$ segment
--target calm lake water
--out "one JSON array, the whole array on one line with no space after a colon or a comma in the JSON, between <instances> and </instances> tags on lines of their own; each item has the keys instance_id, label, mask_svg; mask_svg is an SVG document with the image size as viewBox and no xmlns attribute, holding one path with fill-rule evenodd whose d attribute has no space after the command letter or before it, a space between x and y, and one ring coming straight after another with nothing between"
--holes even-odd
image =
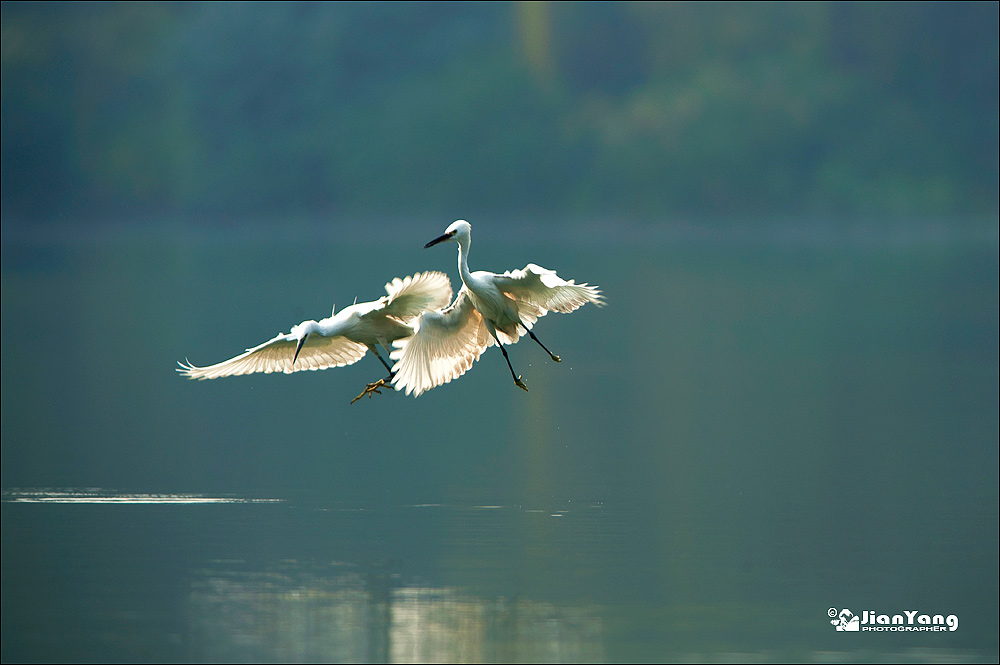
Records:
<instances>
[{"instance_id":1,"label":"calm lake water","mask_svg":"<svg viewBox=\"0 0 1000 665\"><path fill-rule=\"evenodd\" d=\"M515 389L500 352L492 348L463 378L413 399L392 393L348 404L364 385L385 373L375 358L327 371L191 382L175 374L176 362L216 363L337 305L377 298L390 278L433 269L446 271L459 286L453 246L420 249L449 221L368 231L299 225L207 232L184 227L74 234L43 231L3 236L2 466L2 656L4 661L545 661L640 662L669 660L996 661L998 646L998 258L996 228L920 224L848 228L801 224L718 229L671 225L533 229L474 224L471 267L501 271L534 262L602 288L609 306L541 318L535 332L564 362L555 365L531 342L511 347L511 360L531 392ZM837 631L833 624L845 609L851 616L925 614L930 627L954 616L958 629Z\"/></svg>"}]
</instances>

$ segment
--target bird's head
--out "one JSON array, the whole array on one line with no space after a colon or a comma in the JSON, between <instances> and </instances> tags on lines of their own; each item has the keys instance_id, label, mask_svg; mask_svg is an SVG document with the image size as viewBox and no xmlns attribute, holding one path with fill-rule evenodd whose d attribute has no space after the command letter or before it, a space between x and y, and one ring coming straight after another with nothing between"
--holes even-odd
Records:
<instances>
[{"instance_id":1,"label":"bird's head","mask_svg":"<svg viewBox=\"0 0 1000 665\"><path fill-rule=\"evenodd\" d=\"M290 333L297 341L296 349L293 358L293 366L309 334L315 330L317 325L315 321L309 320L292 327Z\"/></svg>"},{"instance_id":2,"label":"bird's head","mask_svg":"<svg viewBox=\"0 0 1000 665\"><path fill-rule=\"evenodd\" d=\"M427 248L447 240L454 240L461 243L463 239L467 240L471 235L471 226L466 220L457 220L450 225L442 235L427 243L424 247Z\"/></svg>"}]
</instances>

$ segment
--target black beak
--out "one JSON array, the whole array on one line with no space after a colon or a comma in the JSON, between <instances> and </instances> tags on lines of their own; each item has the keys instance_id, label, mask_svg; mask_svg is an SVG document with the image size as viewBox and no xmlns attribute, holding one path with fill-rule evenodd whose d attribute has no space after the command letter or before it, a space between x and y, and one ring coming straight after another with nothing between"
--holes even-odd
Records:
<instances>
[{"instance_id":1,"label":"black beak","mask_svg":"<svg viewBox=\"0 0 1000 665\"><path fill-rule=\"evenodd\" d=\"M428 248L437 244L444 241L452 239L453 234L446 233L438 237L424 245L424 248Z\"/></svg>"},{"instance_id":2,"label":"black beak","mask_svg":"<svg viewBox=\"0 0 1000 665\"><path fill-rule=\"evenodd\" d=\"M298 341L297 347L295 353L293 357L293 366L297 358L297 357L307 338L309 337L307 333L303 338Z\"/></svg>"}]
</instances>

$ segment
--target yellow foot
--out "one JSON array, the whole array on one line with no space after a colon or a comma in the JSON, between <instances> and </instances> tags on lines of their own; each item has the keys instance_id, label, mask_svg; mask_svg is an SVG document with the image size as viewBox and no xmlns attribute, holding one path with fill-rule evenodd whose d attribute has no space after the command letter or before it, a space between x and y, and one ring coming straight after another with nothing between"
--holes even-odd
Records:
<instances>
[{"instance_id":1,"label":"yellow foot","mask_svg":"<svg viewBox=\"0 0 1000 665\"><path fill-rule=\"evenodd\" d=\"M561 360L560 356L553 354L549 354L551 355L551 359L555 362L561 362Z\"/></svg>"},{"instance_id":2,"label":"yellow foot","mask_svg":"<svg viewBox=\"0 0 1000 665\"><path fill-rule=\"evenodd\" d=\"M515 381L515 385L527 392L529 390L526 386L522 381L520 376L519 375Z\"/></svg>"},{"instance_id":3,"label":"yellow foot","mask_svg":"<svg viewBox=\"0 0 1000 665\"><path fill-rule=\"evenodd\" d=\"M354 398L351 402L351 405L366 395L371 398L373 394L380 394L380 389L389 387L388 386L385 379L379 379L378 381L368 384L363 392Z\"/></svg>"}]
</instances>

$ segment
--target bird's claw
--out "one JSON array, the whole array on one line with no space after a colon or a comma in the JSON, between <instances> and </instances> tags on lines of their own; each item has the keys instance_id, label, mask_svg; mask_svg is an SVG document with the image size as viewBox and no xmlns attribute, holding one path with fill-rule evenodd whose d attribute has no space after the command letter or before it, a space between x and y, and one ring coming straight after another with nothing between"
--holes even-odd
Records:
<instances>
[{"instance_id":1,"label":"bird's claw","mask_svg":"<svg viewBox=\"0 0 1000 665\"><path fill-rule=\"evenodd\" d=\"M351 405L366 395L371 398L373 394L381 394L379 389L388 387L385 379L379 379L378 381L367 384L366 389L351 401Z\"/></svg>"},{"instance_id":2,"label":"bird's claw","mask_svg":"<svg viewBox=\"0 0 1000 665\"><path fill-rule=\"evenodd\" d=\"M557 355L553 354L550 354L552 360L557 363L561 362L561 357Z\"/></svg>"},{"instance_id":3,"label":"bird's claw","mask_svg":"<svg viewBox=\"0 0 1000 665\"><path fill-rule=\"evenodd\" d=\"M521 379L521 378L522 377L518 376L515 381L515 385L527 392L529 390L528 389Z\"/></svg>"}]
</instances>

